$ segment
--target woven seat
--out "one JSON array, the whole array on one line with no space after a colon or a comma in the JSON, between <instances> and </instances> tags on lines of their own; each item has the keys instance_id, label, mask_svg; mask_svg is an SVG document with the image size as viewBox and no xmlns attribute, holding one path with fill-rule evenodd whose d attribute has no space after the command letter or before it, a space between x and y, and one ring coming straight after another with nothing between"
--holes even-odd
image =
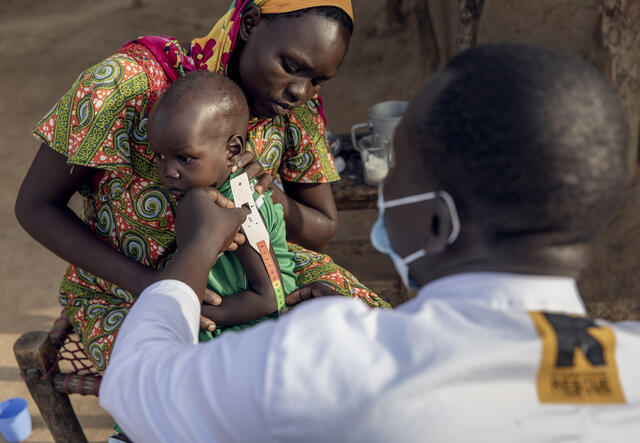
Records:
<instances>
[{"instance_id":1,"label":"woven seat","mask_svg":"<svg viewBox=\"0 0 640 443\"><path fill-rule=\"evenodd\" d=\"M86 355L79 340L67 318L61 317L54 322L52 329L48 333L43 331L32 331L24 334L14 343L14 352L23 378L55 441L68 443L87 442L68 397L70 394L91 395L97 396L102 378L91 361Z\"/></svg>"}]
</instances>

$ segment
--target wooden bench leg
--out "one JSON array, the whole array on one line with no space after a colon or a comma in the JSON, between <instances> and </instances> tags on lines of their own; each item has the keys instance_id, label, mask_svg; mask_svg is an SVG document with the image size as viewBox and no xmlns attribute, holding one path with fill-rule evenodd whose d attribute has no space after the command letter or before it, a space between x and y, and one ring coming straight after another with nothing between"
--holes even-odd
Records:
<instances>
[{"instance_id":1,"label":"wooden bench leg","mask_svg":"<svg viewBox=\"0 0 640 443\"><path fill-rule=\"evenodd\" d=\"M14 344L14 352L19 366L32 397L36 403L55 441L67 443L87 443L86 438L70 402L68 395L55 390L52 377L58 370L56 358L57 350L51 341L48 334L42 331L32 331L22 335Z\"/></svg>"}]
</instances>

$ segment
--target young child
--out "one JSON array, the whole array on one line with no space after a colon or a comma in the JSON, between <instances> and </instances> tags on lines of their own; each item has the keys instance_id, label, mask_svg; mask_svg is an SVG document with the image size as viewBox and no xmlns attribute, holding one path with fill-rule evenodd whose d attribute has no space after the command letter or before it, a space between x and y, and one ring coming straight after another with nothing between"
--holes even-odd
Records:
<instances>
[{"instance_id":1,"label":"young child","mask_svg":"<svg viewBox=\"0 0 640 443\"><path fill-rule=\"evenodd\" d=\"M149 144L154 153L159 182L176 199L183 197L188 190L199 187L212 186L233 201L230 179L243 171L231 172L243 152L249 117L248 105L240 87L230 79L209 71L196 71L176 80L164 93L154 107L148 122ZM215 335L228 328L243 328L269 316L277 316L277 304L275 291L260 255L247 242L234 252L227 252L220 256L210 273L208 287L225 299L220 306L203 305L203 314L216 323ZM280 278L286 295L296 289L293 255L287 248L282 205L273 203L268 192L259 197L254 193L256 205L265 223L270 238L272 259L280 271ZM201 331L201 340L211 339L211 331Z\"/></svg>"}]
</instances>

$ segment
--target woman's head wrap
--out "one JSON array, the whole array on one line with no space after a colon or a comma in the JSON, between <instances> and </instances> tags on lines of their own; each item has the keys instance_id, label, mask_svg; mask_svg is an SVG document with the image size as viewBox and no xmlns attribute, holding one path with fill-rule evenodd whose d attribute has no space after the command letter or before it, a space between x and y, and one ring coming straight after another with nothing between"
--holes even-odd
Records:
<instances>
[{"instance_id":1,"label":"woman's head wrap","mask_svg":"<svg viewBox=\"0 0 640 443\"><path fill-rule=\"evenodd\" d=\"M351 0L233 0L227 12L214 26L207 36L194 39L191 43L190 53L174 37L160 36L147 36L128 42L125 46L133 43L140 44L149 49L160 64L171 82L190 71L205 70L214 71L226 75L227 66L236 42L240 27L243 12L247 6L252 4L258 6L263 14L273 14L286 13L308 8L322 6L332 6L341 9L353 20L353 13ZM322 99L318 96L318 112L325 122Z\"/></svg>"},{"instance_id":2,"label":"woman's head wrap","mask_svg":"<svg viewBox=\"0 0 640 443\"><path fill-rule=\"evenodd\" d=\"M240 27L241 18L246 7L251 4L258 6L263 14L272 14L285 13L318 6L332 6L342 9L353 21L353 13L351 0L234 0L226 14L218 21L207 35L193 40L191 46L191 53L196 69L205 69L226 74L227 64L235 45Z\"/></svg>"}]
</instances>

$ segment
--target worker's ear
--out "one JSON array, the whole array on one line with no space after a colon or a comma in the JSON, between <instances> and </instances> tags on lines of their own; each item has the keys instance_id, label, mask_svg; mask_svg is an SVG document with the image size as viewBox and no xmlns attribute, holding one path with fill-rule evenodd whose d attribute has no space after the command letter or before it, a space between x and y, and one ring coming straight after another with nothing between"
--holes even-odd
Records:
<instances>
[{"instance_id":1,"label":"worker's ear","mask_svg":"<svg viewBox=\"0 0 640 443\"><path fill-rule=\"evenodd\" d=\"M438 198L433 201L431 216L427 220L426 227L423 231L421 242L421 246L424 251L429 254L438 254L443 252L449 243L449 239L454 227L452 221L452 216L446 202L442 199Z\"/></svg>"},{"instance_id":2,"label":"worker's ear","mask_svg":"<svg viewBox=\"0 0 640 443\"><path fill-rule=\"evenodd\" d=\"M230 168L237 165L240 157L244 152L244 140L242 136L238 135L232 135L227 141L226 147L227 151L227 166Z\"/></svg>"}]
</instances>

